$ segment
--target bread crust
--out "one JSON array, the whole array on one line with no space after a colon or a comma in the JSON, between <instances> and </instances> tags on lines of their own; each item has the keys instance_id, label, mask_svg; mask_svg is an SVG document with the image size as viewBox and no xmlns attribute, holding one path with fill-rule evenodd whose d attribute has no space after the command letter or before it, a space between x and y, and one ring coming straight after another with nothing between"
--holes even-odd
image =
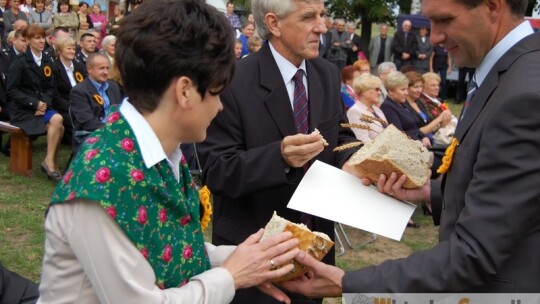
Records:
<instances>
[{"instance_id":1,"label":"bread crust","mask_svg":"<svg viewBox=\"0 0 540 304\"><path fill-rule=\"evenodd\" d=\"M320 236L315 233L288 222L283 231L288 231L293 234L293 238L297 238L300 242L298 248L306 252L316 259L321 261L330 250L334 244L332 241ZM307 269L295 260L291 260L289 263L283 264L285 265L292 263L294 267L292 271L278 278L273 280L273 282L281 282L294 279L306 273Z\"/></svg>"},{"instance_id":2,"label":"bread crust","mask_svg":"<svg viewBox=\"0 0 540 304\"><path fill-rule=\"evenodd\" d=\"M387 159L377 160L369 159L369 158L357 164L354 164L353 169L358 172L362 176L368 178L375 183L378 181L380 175L383 174L389 177L392 172L396 172L400 176L406 174L391 162L393 161ZM412 189L417 188L422 186L423 184L417 185L411 178L407 177L407 179L402 188Z\"/></svg>"}]
</instances>

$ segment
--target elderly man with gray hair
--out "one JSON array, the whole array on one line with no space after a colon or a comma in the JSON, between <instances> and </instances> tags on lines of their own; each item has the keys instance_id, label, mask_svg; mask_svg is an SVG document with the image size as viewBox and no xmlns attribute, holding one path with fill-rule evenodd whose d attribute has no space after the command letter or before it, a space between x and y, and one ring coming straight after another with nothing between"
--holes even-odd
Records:
<instances>
[{"instance_id":1,"label":"elderly man with gray hair","mask_svg":"<svg viewBox=\"0 0 540 304\"><path fill-rule=\"evenodd\" d=\"M104 38L102 42L102 50L99 51L100 54L104 55L108 58L111 68L114 64L115 49L116 43L116 37L113 35L109 35L105 37Z\"/></svg>"}]
</instances>

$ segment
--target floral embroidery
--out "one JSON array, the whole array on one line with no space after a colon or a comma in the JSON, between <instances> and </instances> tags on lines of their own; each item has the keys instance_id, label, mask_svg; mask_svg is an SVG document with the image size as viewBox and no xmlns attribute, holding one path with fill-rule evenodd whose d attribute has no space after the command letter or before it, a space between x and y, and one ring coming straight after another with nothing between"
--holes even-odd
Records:
<instances>
[{"instance_id":1,"label":"floral embroidery","mask_svg":"<svg viewBox=\"0 0 540 304\"><path fill-rule=\"evenodd\" d=\"M84 79L83 75L79 72L75 72L74 74L75 80L76 78L77 83L81 83Z\"/></svg>"},{"instance_id":2,"label":"floral embroidery","mask_svg":"<svg viewBox=\"0 0 540 304\"><path fill-rule=\"evenodd\" d=\"M96 102L97 103L101 106L103 106L104 102L103 98L99 95L98 94L94 94L93 97Z\"/></svg>"},{"instance_id":3,"label":"floral embroidery","mask_svg":"<svg viewBox=\"0 0 540 304\"><path fill-rule=\"evenodd\" d=\"M180 180L176 179L168 162L164 160L150 168L146 167L134 135L129 125L117 110L118 106L112 105L110 114L104 127L95 131L81 147L78 156L74 158L64 177L63 182L58 184L51 200L51 204L65 203L76 198L83 198L99 203L111 218L115 220L135 247L151 266L156 277L156 286L163 288L177 287L188 281L191 277L211 268L205 249L199 214L200 205L206 201L210 205L210 194L203 194L199 202L199 193L190 174L188 164L182 158L180 166ZM206 223L210 221L209 213L205 211Z\"/></svg>"},{"instance_id":4,"label":"floral embroidery","mask_svg":"<svg viewBox=\"0 0 540 304\"><path fill-rule=\"evenodd\" d=\"M44 74L47 78L51 77L52 73L52 71L50 67L49 66L45 66L43 70Z\"/></svg>"},{"instance_id":5,"label":"floral embroidery","mask_svg":"<svg viewBox=\"0 0 540 304\"><path fill-rule=\"evenodd\" d=\"M453 137L451 144L447 148L445 152L445 154L442 160L442 164L440 166L437 170L438 173L447 173L452 164L454 154L455 150L459 144L457 139Z\"/></svg>"}]
</instances>

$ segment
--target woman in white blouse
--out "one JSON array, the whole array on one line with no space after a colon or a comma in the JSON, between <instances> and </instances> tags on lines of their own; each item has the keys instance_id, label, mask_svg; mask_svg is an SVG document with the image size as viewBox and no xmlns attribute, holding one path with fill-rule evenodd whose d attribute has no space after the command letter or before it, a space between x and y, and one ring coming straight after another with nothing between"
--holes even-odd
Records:
<instances>
[{"instance_id":1,"label":"woman in white blouse","mask_svg":"<svg viewBox=\"0 0 540 304\"><path fill-rule=\"evenodd\" d=\"M353 85L353 89L358 97L358 101L351 107L347 113L348 118L350 123L361 125L366 128L354 127L352 129L358 140L365 142L371 140L386 127L386 119L383 112L377 107L381 94L381 89L383 85L379 78L370 74L364 74L354 80Z\"/></svg>"}]
</instances>

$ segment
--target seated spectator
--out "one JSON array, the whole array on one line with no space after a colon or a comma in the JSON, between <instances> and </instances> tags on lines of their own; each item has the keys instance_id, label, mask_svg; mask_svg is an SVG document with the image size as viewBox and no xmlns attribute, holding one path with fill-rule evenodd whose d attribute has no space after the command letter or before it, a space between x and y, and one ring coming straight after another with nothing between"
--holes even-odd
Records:
<instances>
[{"instance_id":1,"label":"seated spectator","mask_svg":"<svg viewBox=\"0 0 540 304\"><path fill-rule=\"evenodd\" d=\"M63 143L72 145L73 129L72 121L69 113L69 95L72 88L79 83L81 83L87 76L86 70L81 62L75 58L75 54L76 44L74 39L70 37L65 37L57 40L55 46L57 59L53 64L53 73L55 81L55 96L53 102L53 107L63 118L64 130Z\"/></svg>"},{"instance_id":2,"label":"seated spectator","mask_svg":"<svg viewBox=\"0 0 540 304\"><path fill-rule=\"evenodd\" d=\"M237 39L235 41L234 51L235 53L235 58L238 60L242 58L242 50L243 44L242 46L242 41L241 41Z\"/></svg>"},{"instance_id":3,"label":"seated spectator","mask_svg":"<svg viewBox=\"0 0 540 304\"><path fill-rule=\"evenodd\" d=\"M353 83L353 88L355 93L358 98L356 103L348 110L347 115L350 123L359 124L367 127L370 129L356 128L352 128L352 129L356 136L356 138L363 142L369 141L375 137L387 126L387 122L383 112L377 106L380 98L382 83L379 78L370 74L365 74L356 78ZM362 116L367 116L375 118L373 121L366 121Z\"/></svg>"},{"instance_id":4,"label":"seated spectator","mask_svg":"<svg viewBox=\"0 0 540 304\"><path fill-rule=\"evenodd\" d=\"M424 88L419 99L425 107L427 112L426 113L431 121L433 120L444 112L446 111L451 111L443 101L437 98L441 87L441 79L437 73L428 72L421 76L424 80ZM442 126L434 135L434 144L446 146L450 144L457 125L458 119L450 112L451 118L450 123L445 126Z\"/></svg>"},{"instance_id":5,"label":"seated spectator","mask_svg":"<svg viewBox=\"0 0 540 304\"><path fill-rule=\"evenodd\" d=\"M45 225L46 237L40 291L40 303L197 303L231 303L236 289L258 286L281 303L291 301L283 292L267 282L292 270L293 266L286 264L299 253L296 240L287 232L259 242L263 229L238 246L214 246L204 242L203 231L208 219L199 217L199 194L179 147L181 142L204 141L209 123L222 108L219 95L231 81L235 63L232 55L233 39L229 24L216 9L199 0L154 0L145 2L126 19L118 38L118 66L130 99L126 101L110 115L107 124L92 135L72 162L63 180L52 196ZM152 77L142 78L150 69Z\"/></svg>"},{"instance_id":6,"label":"seated spectator","mask_svg":"<svg viewBox=\"0 0 540 304\"><path fill-rule=\"evenodd\" d=\"M71 36L70 31L67 27L59 26L49 30L45 32L48 33L46 43L49 46L45 48L44 53L48 56L54 61L56 60L56 51L55 47L56 41L62 38L72 37Z\"/></svg>"},{"instance_id":7,"label":"seated spectator","mask_svg":"<svg viewBox=\"0 0 540 304\"><path fill-rule=\"evenodd\" d=\"M361 74L360 70L357 66L353 65L348 65L343 68L341 72L341 80L342 82L341 87L341 91L342 99L346 109L350 108L354 105L358 98L355 93L352 86L354 79L360 76Z\"/></svg>"},{"instance_id":8,"label":"seated spectator","mask_svg":"<svg viewBox=\"0 0 540 304\"><path fill-rule=\"evenodd\" d=\"M76 53L76 58L82 62L85 65L88 56L96 51L97 40L93 34L89 33L84 33L83 35L82 33L79 43L80 47L80 51Z\"/></svg>"},{"instance_id":9,"label":"seated spectator","mask_svg":"<svg viewBox=\"0 0 540 304\"><path fill-rule=\"evenodd\" d=\"M395 125L399 129L406 133L412 139L421 141L425 147L430 147L431 143L430 139L420 131L419 126L420 124L417 117L410 109L405 106L407 102L409 83L409 79L402 73L398 71L389 73L385 82L385 86L388 91L388 95L383 103L382 102L381 108L388 122Z\"/></svg>"},{"instance_id":10,"label":"seated spectator","mask_svg":"<svg viewBox=\"0 0 540 304\"><path fill-rule=\"evenodd\" d=\"M75 156L82 141L92 132L104 126L108 114L111 106L121 102L121 94L118 86L114 81L108 80L110 64L108 59L105 55L94 53L89 56L86 65L88 76L83 82L73 87L69 96L71 115L74 127L73 150Z\"/></svg>"},{"instance_id":11,"label":"seated spectator","mask_svg":"<svg viewBox=\"0 0 540 304\"><path fill-rule=\"evenodd\" d=\"M263 42L262 38L259 36L255 34L248 39L248 48L249 54L257 52L261 49Z\"/></svg>"},{"instance_id":12,"label":"seated spectator","mask_svg":"<svg viewBox=\"0 0 540 304\"><path fill-rule=\"evenodd\" d=\"M57 164L57 152L64 130L62 116L55 111L52 106L54 91L54 82L51 58L43 54L43 50L45 46L45 31L35 24L28 27L22 32L29 45L26 54L17 57L10 66L7 84L8 96L10 100L10 108L11 124L19 127L31 136L47 135L47 148L45 160L41 162L41 169L52 181L59 181L61 177L60 169Z\"/></svg>"},{"instance_id":13,"label":"seated spectator","mask_svg":"<svg viewBox=\"0 0 540 304\"><path fill-rule=\"evenodd\" d=\"M116 44L116 37L112 35L108 35L103 39L102 44L102 49L99 54L105 55L108 59L110 63L111 66L114 65L115 46Z\"/></svg>"},{"instance_id":14,"label":"seated spectator","mask_svg":"<svg viewBox=\"0 0 540 304\"><path fill-rule=\"evenodd\" d=\"M397 71L396 65L392 62L388 61L387 62L383 62L378 65L377 69L377 73L378 77L382 80L383 85L381 88L382 90L381 99L378 105L380 108L380 106L387 96L388 93L385 87L384 84L389 73L394 72L392 71Z\"/></svg>"},{"instance_id":15,"label":"seated spectator","mask_svg":"<svg viewBox=\"0 0 540 304\"><path fill-rule=\"evenodd\" d=\"M353 64L353 65L358 67L361 73L361 75L366 74L370 74L371 72L369 61L365 59L357 59Z\"/></svg>"}]
</instances>

